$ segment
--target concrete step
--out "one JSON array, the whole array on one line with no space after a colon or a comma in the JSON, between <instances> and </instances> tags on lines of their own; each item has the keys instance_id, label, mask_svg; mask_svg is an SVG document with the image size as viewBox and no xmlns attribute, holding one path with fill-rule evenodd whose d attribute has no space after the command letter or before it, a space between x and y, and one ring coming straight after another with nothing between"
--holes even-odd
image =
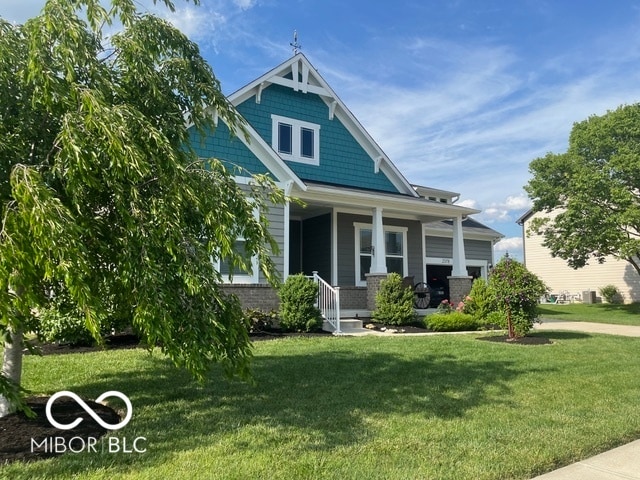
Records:
<instances>
[{"instance_id":1,"label":"concrete step","mask_svg":"<svg viewBox=\"0 0 640 480\"><path fill-rule=\"evenodd\" d=\"M342 331L356 329L362 329L363 327L362 321L358 319L344 319L344 318L340 320L340 327ZM322 329L326 331L333 332L334 328L328 321L324 320Z\"/></svg>"}]
</instances>

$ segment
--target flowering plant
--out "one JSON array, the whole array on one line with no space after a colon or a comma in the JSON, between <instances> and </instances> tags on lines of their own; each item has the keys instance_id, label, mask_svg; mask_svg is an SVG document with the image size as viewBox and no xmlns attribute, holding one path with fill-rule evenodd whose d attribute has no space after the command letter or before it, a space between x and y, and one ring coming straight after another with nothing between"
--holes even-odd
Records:
<instances>
[{"instance_id":1,"label":"flowering plant","mask_svg":"<svg viewBox=\"0 0 640 480\"><path fill-rule=\"evenodd\" d=\"M443 299L437 308L437 313L444 314L450 313L454 311L460 312L464 312L465 304L463 301L459 302L457 305L453 302L451 302L447 299Z\"/></svg>"}]
</instances>

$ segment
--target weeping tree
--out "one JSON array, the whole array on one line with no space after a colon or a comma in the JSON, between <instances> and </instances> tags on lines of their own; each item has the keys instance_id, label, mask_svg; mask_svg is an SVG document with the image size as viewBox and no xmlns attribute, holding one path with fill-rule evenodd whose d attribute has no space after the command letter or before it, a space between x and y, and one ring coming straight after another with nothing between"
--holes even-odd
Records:
<instances>
[{"instance_id":1,"label":"weeping tree","mask_svg":"<svg viewBox=\"0 0 640 480\"><path fill-rule=\"evenodd\" d=\"M152 15L137 13L134 0L112 0L106 8L101 0L48 0L40 15L19 26L0 19L0 332L4 343L3 364L0 379L0 416L25 406L20 381L24 334L38 330L38 311L63 294L82 315L90 332L99 340L101 323L112 314L127 314L148 345L158 345L171 360L201 381L214 361L222 363L228 373L248 377L251 352L246 326L238 300L221 291L222 275L214 268L220 258L236 269L251 269L250 256L258 255L262 272L270 280L278 280L270 256L277 247L267 230L267 208L286 199L268 178L256 177L251 192L242 192L219 160L200 160L190 144L191 128L202 134L213 127L214 114L223 119L235 132L246 134L240 117L222 94L218 81L196 45L168 23ZM242 253L233 249L238 237L245 239ZM170 0L161 0L169 8L174 8ZM106 36L105 29L119 32Z\"/></svg>"}]
</instances>

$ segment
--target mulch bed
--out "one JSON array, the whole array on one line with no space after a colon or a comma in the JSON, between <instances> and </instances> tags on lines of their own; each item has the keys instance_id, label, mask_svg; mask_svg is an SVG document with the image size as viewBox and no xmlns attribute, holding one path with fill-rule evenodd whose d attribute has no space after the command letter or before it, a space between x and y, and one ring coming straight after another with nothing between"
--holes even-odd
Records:
<instances>
[{"instance_id":1,"label":"mulch bed","mask_svg":"<svg viewBox=\"0 0 640 480\"><path fill-rule=\"evenodd\" d=\"M505 335L500 335L498 336L488 336L478 337L477 340L485 341L503 343L518 345L548 345L553 343L550 339L545 337L539 336L526 336L511 340Z\"/></svg>"},{"instance_id":2,"label":"mulch bed","mask_svg":"<svg viewBox=\"0 0 640 480\"><path fill-rule=\"evenodd\" d=\"M67 425L80 417L84 420L76 427L71 430L60 430L52 426L46 417L45 410L49 397L32 397L27 399L27 403L36 415L33 419L29 418L22 412L9 415L0 419L0 465L16 461L31 461L50 457L62 454L68 447L77 452L87 447L90 437L97 440L108 431L96 423L85 410L72 399L67 397L60 397L52 405L51 414L57 422ZM117 412L110 407L90 401L84 402L106 422L113 425L119 423L121 419ZM98 451L100 447L96 444Z\"/></svg>"}]
</instances>

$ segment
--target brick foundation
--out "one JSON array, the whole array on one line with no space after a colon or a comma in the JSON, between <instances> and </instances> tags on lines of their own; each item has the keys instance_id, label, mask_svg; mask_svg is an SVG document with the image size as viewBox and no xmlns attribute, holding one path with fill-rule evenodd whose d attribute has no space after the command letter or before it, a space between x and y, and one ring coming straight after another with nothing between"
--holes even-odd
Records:
<instances>
[{"instance_id":1,"label":"brick foundation","mask_svg":"<svg viewBox=\"0 0 640 480\"><path fill-rule=\"evenodd\" d=\"M348 310L367 310L367 287L347 286L344 287L340 287L340 303L341 309Z\"/></svg>"},{"instance_id":2,"label":"brick foundation","mask_svg":"<svg viewBox=\"0 0 640 480\"><path fill-rule=\"evenodd\" d=\"M229 294L235 294L239 299L242 305L243 309L259 309L266 312L273 310L278 310L280 302L276 290L266 284L234 284L232 285L224 285L223 290Z\"/></svg>"}]
</instances>

